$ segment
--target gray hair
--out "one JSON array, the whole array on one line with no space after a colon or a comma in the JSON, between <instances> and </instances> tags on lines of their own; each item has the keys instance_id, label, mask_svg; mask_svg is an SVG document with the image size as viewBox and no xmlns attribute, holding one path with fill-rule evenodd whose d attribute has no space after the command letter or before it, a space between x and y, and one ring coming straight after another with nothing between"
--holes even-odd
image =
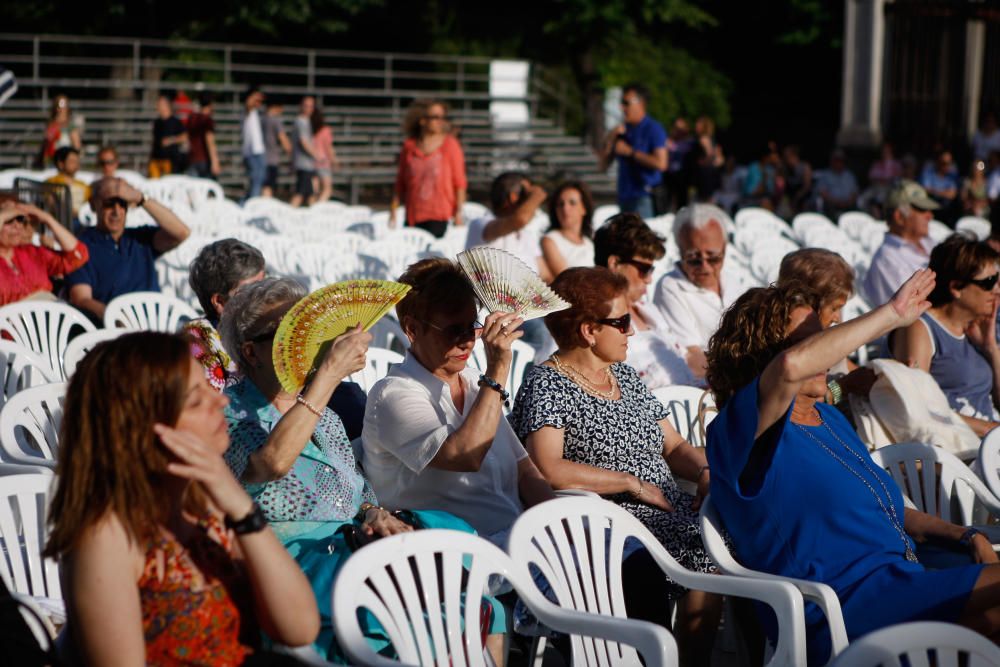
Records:
<instances>
[{"instance_id":1,"label":"gray hair","mask_svg":"<svg viewBox=\"0 0 1000 667\"><path fill-rule=\"evenodd\" d=\"M729 215L716 205L702 203L696 203L682 208L676 213L673 223L673 233L676 240L684 229L697 230L706 228L713 222L719 225L725 237L728 228L733 224Z\"/></svg>"},{"instance_id":2,"label":"gray hair","mask_svg":"<svg viewBox=\"0 0 1000 667\"><path fill-rule=\"evenodd\" d=\"M203 247L190 265L189 283L209 321L214 322L218 320L211 298L218 293L224 302L230 299L228 295L240 282L258 274L265 269L265 261L261 251L237 239L229 238L213 242Z\"/></svg>"},{"instance_id":3,"label":"gray hair","mask_svg":"<svg viewBox=\"0 0 1000 667\"><path fill-rule=\"evenodd\" d=\"M244 342L265 332L261 330L261 321L274 307L286 304L294 304L307 294L307 290L299 283L292 279L271 277L258 282L246 285L237 291L230 300L219 323L219 330L224 348L245 373L247 367L247 363L241 352Z\"/></svg>"}]
</instances>

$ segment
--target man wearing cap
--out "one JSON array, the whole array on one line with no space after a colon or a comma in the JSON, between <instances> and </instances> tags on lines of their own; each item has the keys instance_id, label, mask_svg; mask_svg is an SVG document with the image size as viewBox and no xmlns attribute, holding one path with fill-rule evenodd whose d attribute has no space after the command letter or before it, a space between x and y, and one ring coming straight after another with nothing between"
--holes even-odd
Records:
<instances>
[{"instance_id":1,"label":"man wearing cap","mask_svg":"<svg viewBox=\"0 0 1000 667\"><path fill-rule=\"evenodd\" d=\"M935 244L928 235L929 223L939 206L917 182L902 179L889 193L886 200L886 218L889 228L882 244L872 259L870 267L864 281L864 295L870 304L880 304L888 302L895 292L916 270L927 267L930 253Z\"/></svg>"},{"instance_id":2,"label":"man wearing cap","mask_svg":"<svg viewBox=\"0 0 1000 667\"><path fill-rule=\"evenodd\" d=\"M70 303L80 309L99 325L102 321L107 303L117 296L138 291L161 291L153 261L162 254L176 247L189 236L190 230L174 213L162 204L150 199L120 178L103 178L93 184L90 202L97 219L96 227L88 228L79 235L90 251L90 262L66 277ZM144 208L156 224L131 228L125 227L127 213L130 207Z\"/></svg>"}]
</instances>

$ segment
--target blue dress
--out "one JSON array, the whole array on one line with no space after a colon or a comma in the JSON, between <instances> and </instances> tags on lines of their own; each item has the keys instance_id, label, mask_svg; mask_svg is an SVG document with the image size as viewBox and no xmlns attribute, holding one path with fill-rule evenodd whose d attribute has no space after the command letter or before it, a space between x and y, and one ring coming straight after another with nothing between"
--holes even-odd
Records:
<instances>
[{"instance_id":1,"label":"blue dress","mask_svg":"<svg viewBox=\"0 0 1000 667\"><path fill-rule=\"evenodd\" d=\"M876 491L885 507L893 507L902 525L904 509L902 494L890 476L874 462L846 419L835 408L819 402L816 407L827 426L801 427L790 422L791 409L755 443L758 418L758 379L736 392L708 428L707 456L711 469L711 496L732 539L738 559L750 569L830 584L840 599L849 640L888 625L917 620L957 621L983 566L971 565L941 570L925 570L923 565L905 560L905 543L868 487L855 473L860 474ZM809 664L825 664L830 652L829 629L822 611L814 603L806 603ZM820 439L850 470L813 439ZM857 456L866 458L868 466L862 465ZM774 621L764 617L765 627Z\"/></svg>"}]
</instances>

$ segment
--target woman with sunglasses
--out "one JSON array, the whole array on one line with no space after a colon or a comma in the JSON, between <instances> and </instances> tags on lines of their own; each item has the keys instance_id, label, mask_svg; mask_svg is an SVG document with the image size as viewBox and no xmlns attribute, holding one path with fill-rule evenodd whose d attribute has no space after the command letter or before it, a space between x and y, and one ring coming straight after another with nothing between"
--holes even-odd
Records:
<instances>
[{"instance_id":1,"label":"woman with sunglasses","mask_svg":"<svg viewBox=\"0 0 1000 667\"><path fill-rule=\"evenodd\" d=\"M36 299L55 300L51 278L67 274L83 266L89 259L88 248L50 214L33 205L6 201L0 209L0 306L24 299ZM38 223L48 228L61 249L56 250L32 244L32 223Z\"/></svg>"},{"instance_id":2,"label":"woman with sunglasses","mask_svg":"<svg viewBox=\"0 0 1000 667\"><path fill-rule=\"evenodd\" d=\"M635 333L629 344L626 362L636 370L649 389L677 385L699 385L704 375L705 357L699 346L683 346L656 309L646 303L646 297L656 263L665 255L664 241L637 214L623 213L612 218L595 233L595 265L606 267L615 273L625 277L628 282L627 296L629 313Z\"/></svg>"},{"instance_id":3,"label":"woman with sunglasses","mask_svg":"<svg viewBox=\"0 0 1000 667\"><path fill-rule=\"evenodd\" d=\"M462 207L466 200L467 184L464 153L448 122L448 107L443 101L431 100L416 100L411 105L402 125L406 138L400 152L397 175L390 210L390 226L395 226L399 204L405 205L406 225L421 228L439 238L443 237L450 220L456 226L462 226Z\"/></svg>"},{"instance_id":4,"label":"woman with sunglasses","mask_svg":"<svg viewBox=\"0 0 1000 667\"><path fill-rule=\"evenodd\" d=\"M919 319L893 337L893 355L897 360L930 373L946 395L952 408L982 437L1000 422L996 399L1000 396L1000 351L995 332L1000 292L997 287L1000 276L1000 256L988 244L956 233L936 246L931 252L929 268L937 274L936 286L928 298L932 305Z\"/></svg>"},{"instance_id":5,"label":"woman with sunglasses","mask_svg":"<svg viewBox=\"0 0 1000 667\"><path fill-rule=\"evenodd\" d=\"M545 362L531 369L519 390L510 420L538 468L554 489L585 489L607 497L635 515L685 568L712 573L716 568L703 547L697 509L708 490L710 474L704 450L694 448L673 428L663 405L650 393L635 370L624 363L633 331L627 278L602 267L566 269L550 286L573 307L546 316L545 323L560 349ZM680 607L675 629L684 664L709 664L722 598L702 592L685 590L656 576L643 576L639 584L647 590L632 603L649 605L647 610L630 609L628 614L669 625L667 598L676 599ZM675 475L697 485L696 497L679 490ZM646 569L633 562L636 572Z\"/></svg>"}]
</instances>

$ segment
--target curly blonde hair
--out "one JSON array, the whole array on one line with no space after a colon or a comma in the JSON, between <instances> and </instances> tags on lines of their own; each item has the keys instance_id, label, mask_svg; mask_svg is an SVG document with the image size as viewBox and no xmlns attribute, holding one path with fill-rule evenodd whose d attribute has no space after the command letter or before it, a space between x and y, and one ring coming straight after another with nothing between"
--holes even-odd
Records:
<instances>
[{"instance_id":1,"label":"curly blonde hair","mask_svg":"<svg viewBox=\"0 0 1000 667\"><path fill-rule=\"evenodd\" d=\"M739 298L724 314L718 330L711 338L706 356L708 364L706 378L715 398L716 405L720 408L740 389L758 377L775 357L786 348L787 325L791 311L800 306L811 307L811 294L802 283L790 281L782 285L750 289Z\"/></svg>"},{"instance_id":2,"label":"curly blonde hair","mask_svg":"<svg viewBox=\"0 0 1000 667\"><path fill-rule=\"evenodd\" d=\"M420 121L426 116L431 107L436 106L441 106L447 116L449 109L448 104L442 100L434 99L419 99L412 102L404 118L402 125L403 132L406 137L415 139L419 139L422 134L422 126Z\"/></svg>"}]
</instances>

